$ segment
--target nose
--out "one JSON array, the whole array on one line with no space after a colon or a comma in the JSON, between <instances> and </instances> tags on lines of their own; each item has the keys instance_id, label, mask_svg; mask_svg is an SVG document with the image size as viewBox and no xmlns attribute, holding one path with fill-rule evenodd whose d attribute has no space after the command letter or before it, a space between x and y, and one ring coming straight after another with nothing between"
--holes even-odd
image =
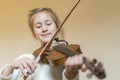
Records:
<instances>
[{"instance_id":1,"label":"nose","mask_svg":"<svg viewBox=\"0 0 120 80\"><path fill-rule=\"evenodd\" d=\"M48 30L46 26L43 26L42 29L43 34L44 33L48 31Z\"/></svg>"}]
</instances>

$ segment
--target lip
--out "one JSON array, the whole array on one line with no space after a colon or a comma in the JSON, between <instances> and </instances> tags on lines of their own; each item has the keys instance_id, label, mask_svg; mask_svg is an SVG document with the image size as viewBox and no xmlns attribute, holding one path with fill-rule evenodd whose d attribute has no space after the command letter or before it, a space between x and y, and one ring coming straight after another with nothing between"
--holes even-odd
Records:
<instances>
[{"instance_id":1,"label":"lip","mask_svg":"<svg viewBox=\"0 0 120 80\"><path fill-rule=\"evenodd\" d=\"M44 34L40 35L42 36L47 36L51 34L52 33L46 33Z\"/></svg>"}]
</instances>

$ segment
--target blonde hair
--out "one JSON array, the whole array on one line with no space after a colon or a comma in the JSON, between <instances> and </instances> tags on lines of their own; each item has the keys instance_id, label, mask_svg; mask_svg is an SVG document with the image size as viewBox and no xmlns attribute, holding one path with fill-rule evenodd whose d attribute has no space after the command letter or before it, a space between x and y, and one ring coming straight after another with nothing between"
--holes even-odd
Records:
<instances>
[{"instance_id":1,"label":"blonde hair","mask_svg":"<svg viewBox=\"0 0 120 80\"><path fill-rule=\"evenodd\" d=\"M35 38L35 36L33 28L33 21L32 16L40 12L47 12L51 18L52 18L55 23L58 29L60 22L60 21L55 13L56 12L53 12L51 8L38 8L31 10L28 16L28 23L31 30Z\"/></svg>"},{"instance_id":2,"label":"blonde hair","mask_svg":"<svg viewBox=\"0 0 120 80\"><path fill-rule=\"evenodd\" d=\"M32 17L36 14L41 12L45 12L49 14L48 15L52 18L55 23L57 27L58 28L60 24L60 21L56 13L50 8L36 8L32 10L30 10L28 17L28 24L34 37L36 38L35 35L33 28L33 18ZM59 38L60 36L63 40L64 36L64 30L62 28L59 33L60 33Z\"/></svg>"}]
</instances>

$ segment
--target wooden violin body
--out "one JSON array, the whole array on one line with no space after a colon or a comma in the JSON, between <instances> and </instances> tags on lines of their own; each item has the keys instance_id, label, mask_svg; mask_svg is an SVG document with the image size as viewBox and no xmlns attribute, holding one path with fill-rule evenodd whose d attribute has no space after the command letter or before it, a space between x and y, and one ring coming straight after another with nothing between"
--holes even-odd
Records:
<instances>
[{"instance_id":1,"label":"wooden violin body","mask_svg":"<svg viewBox=\"0 0 120 80\"><path fill-rule=\"evenodd\" d=\"M41 61L45 63L50 63L52 65L56 66L60 65L64 65L64 63L66 59L68 56L72 56L73 54L68 54L70 53L67 54L57 50L53 49L47 49L43 55L41 55ZM68 48L74 51L78 54L81 54L82 53L79 47L79 45L72 45L74 44L67 46ZM37 49L37 50L33 52L33 55L37 57L41 50L41 48ZM75 55L76 54L74 54L74 55Z\"/></svg>"}]
</instances>

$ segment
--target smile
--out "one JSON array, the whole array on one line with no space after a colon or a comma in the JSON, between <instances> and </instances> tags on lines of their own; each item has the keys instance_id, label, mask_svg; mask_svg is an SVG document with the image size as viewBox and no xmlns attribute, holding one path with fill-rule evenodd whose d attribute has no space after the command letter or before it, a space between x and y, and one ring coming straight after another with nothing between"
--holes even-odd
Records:
<instances>
[{"instance_id":1,"label":"smile","mask_svg":"<svg viewBox=\"0 0 120 80\"><path fill-rule=\"evenodd\" d=\"M51 34L52 33L47 33L45 34L40 35L42 36L47 36Z\"/></svg>"}]
</instances>

